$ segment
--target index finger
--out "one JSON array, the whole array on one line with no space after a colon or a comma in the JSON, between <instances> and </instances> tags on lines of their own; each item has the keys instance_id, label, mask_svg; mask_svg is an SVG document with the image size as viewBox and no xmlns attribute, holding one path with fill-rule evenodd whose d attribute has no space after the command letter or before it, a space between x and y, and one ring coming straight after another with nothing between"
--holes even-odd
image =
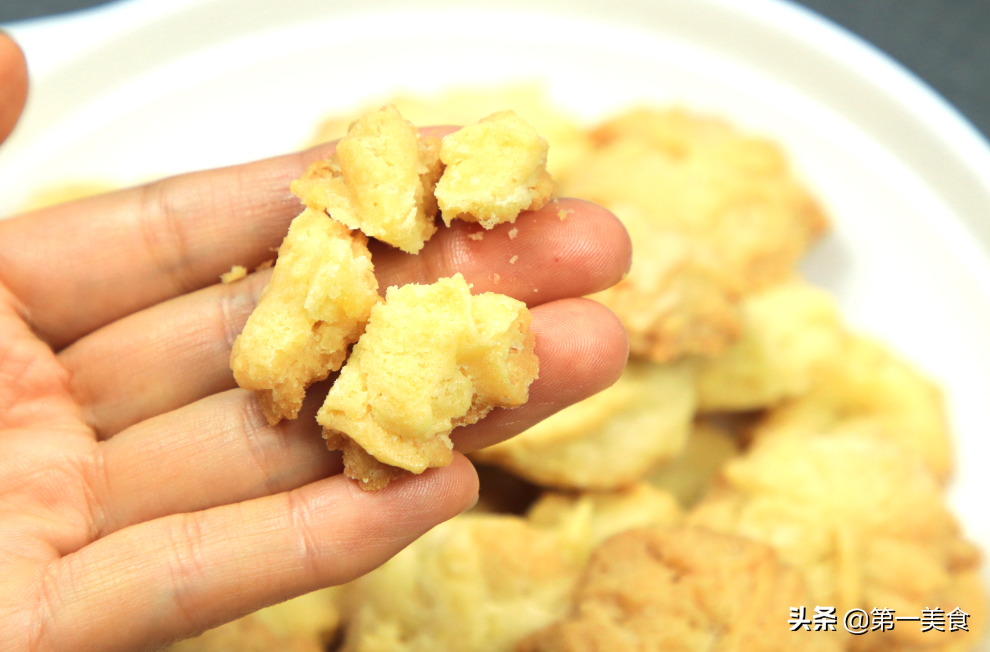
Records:
<instances>
[{"instance_id":1,"label":"index finger","mask_svg":"<svg viewBox=\"0 0 990 652\"><path fill-rule=\"evenodd\" d=\"M296 153L238 166L181 175L148 184L45 209L0 222L0 281L20 300L37 334L57 350L98 328L144 308L212 284L235 264L253 267L273 257L291 221L301 210L301 204L288 187L314 161L328 156L336 149L333 142ZM439 127L420 130L425 135L441 136L457 128Z\"/></svg>"}]
</instances>

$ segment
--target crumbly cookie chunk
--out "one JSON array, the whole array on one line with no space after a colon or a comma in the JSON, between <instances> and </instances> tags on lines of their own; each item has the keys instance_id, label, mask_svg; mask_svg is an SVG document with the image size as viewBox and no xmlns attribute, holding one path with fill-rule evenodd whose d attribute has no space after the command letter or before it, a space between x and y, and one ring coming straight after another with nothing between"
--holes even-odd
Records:
<instances>
[{"instance_id":1,"label":"crumbly cookie chunk","mask_svg":"<svg viewBox=\"0 0 990 652\"><path fill-rule=\"evenodd\" d=\"M167 652L307 652L323 652L326 644L333 639L341 623L340 606L343 590L336 587L313 592L264 609L206 632L197 637L179 642L168 648Z\"/></svg>"},{"instance_id":2,"label":"crumbly cookie chunk","mask_svg":"<svg viewBox=\"0 0 990 652\"><path fill-rule=\"evenodd\" d=\"M847 337L835 301L827 293L795 279L748 296L740 304L743 326L740 338L717 357L698 362L698 401L700 411L739 411L759 409L806 393L813 387L823 368L841 355Z\"/></svg>"},{"instance_id":3,"label":"crumbly cookie chunk","mask_svg":"<svg viewBox=\"0 0 990 652\"><path fill-rule=\"evenodd\" d=\"M690 528L653 528L630 531L612 538L596 550L578 588L576 608L569 617L529 637L517 647L517 652L633 652L656 651L699 652L787 652L798 649L814 652L837 652L843 648L839 634L818 632L814 635L790 632L784 619L792 606L810 602L799 575L779 562L771 548L738 538Z\"/></svg>"},{"instance_id":4,"label":"crumbly cookie chunk","mask_svg":"<svg viewBox=\"0 0 990 652\"><path fill-rule=\"evenodd\" d=\"M450 433L454 427L476 422L495 407L517 407L527 401L529 384L539 375L530 313L522 302L493 293L472 296L461 274L430 284L388 288L385 302L372 309L366 333L362 336L319 412L317 421L324 426L330 447L339 448L342 436L354 442L380 463L420 474L428 467L447 466L452 460ZM380 488L383 476L376 480L369 476L370 460L361 474L353 466L344 471L368 488Z\"/></svg>"},{"instance_id":5,"label":"crumbly cookie chunk","mask_svg":"<svg viewBox=\"0 0 990 652\"><path fill-rule=\"evenodd\" d=\"M921 459L941 482L946 482L952 470L952 445L945 405L939 388L905 361L899 359L885 347L867 338L852 336L846 339L844 347L822 368L818 382L806 394L775 407L754 429L756 438L786 435L811 435L853 431L888 439Z\"/></svg>"},{"instance_id":6,"label":"crumbly cookie chunk","mask_svg":"<svg viewBox=\"0 0 990 652\"><path fill-rule=\"evenodd\" d=\"M408 474L406 470L380 462L349 437L341 433L324 428L323 435L329 450L337 450L341 451L346 474L353 479L358 480L362 488L369 490L380 490L387 486L391 481ZM442 453L436 457L443 458Z\"/></svg>"},{"instance_id":7,"label":"crumbly cookie chunk","mask_svg":"<svg viewBox=\"0 0 990 652\"><path fill-rule=\"evenodd\" d=\"M646 482L673 495L682 506L691 507L706 494L726 463L741 453L741 447L735 435L727 428L706 420L700 420L695 423L684 450L676 457L657 466L644 478Z\"/></svg>"},{"instance_id":8,"label":"crumbly cookie chunk","mask_svg":"<svg viewBox=\"0 0 990 652\"><path fill-rule=\"evenodd\" d=\"M356 606L347 628L343 652L511 652L517 640L563 616L569 607L574 585L585 563L587 542L582 538L573 539L552 528L534 527L520 517L484 514L459 516L434 528L380 568L353 582L350 600Z\"/></svg>"},{"instance_id":9,"label":"crumbly cookie chunk","mask_svg":"<svg viewBox=\"0 0 990 652\"><path fill-rule=\"evenodd\" d=\"M634 245L632 265L629 274L612 287L591 297L613 310L628 331L631 354L663 363L687 355L716 356L739 336L742 327L737 305L740 292L735 279L727 273L709 248L693 239L668 230L657 229L643 212L630 205L610 207L626 226Z\"/></svg>"},{"instance_id":10,"label":"crumbly cookie chunk","mask_svg":"<svg viewBox=\"0 0 990 652\"><path fill-rule=\"evenodd\" d=\"M444 222L449 226L454 218L480 223L486 230L505 222L514 222L519 213L526 210L536 210L547 204L555 185L546 170L548 144L535 130L512 111L503 111L492 115L443 138L439 157L446 167L436 187L435 193Z\"/></svg>"},{"instance_id":11,"label":"crumbly cookie chunk","mask_svg":"<svg viewBox=\"0 0 990 652\"><path fill-rule=\"evenodd\" d=\"M402 117L394 106L388 105L377 111L367 114L353 123L330 158L312 163L301 178L291 183L291 190L310 208L327 211L333 219L409 253L417 253L436 230L434 220L437 210L433 190L442 170L439 138L421 138L416 128Z\"/></svg>"},{"instance_id":12,"label":"crumbly cookie chunk","mask_svg":"<svg viewBox=\"0 0 990 652\"><path fill-rule=\"evenodd\" d=\"M402 95L392 98L389 103L394 104L405 118L417 125L469 125L499 110L510 108L548 141L547 170L554 179L565 178L593 150L591 135L571 116L550 101L542 85L535 84L516 84L491 88L455 88L427 97ZM320 124L316 134L309 144L314 145L345 136L348 125L359 116L351 117L329 117Z\"/></svg>"},{"instance_id":13,"label":"crumbly cookie chunk","mask_svg":"<svg viewBox=\"0 0 990 652\"><path fill-rule=\"evenodd\" d=\"M307 209L294 219L282 244L272 277L259 302L233 346L230 364L237 382L242 388L256 390L263 410L270 424L274 425L284 418L296 419L309 384L324 379L343 364L348 346L357 340L363 331L373 306L378 302L377 285L365 236L355 233L318 211Z\"/></svg>"},{"instance_id":14,"label":"crumbly cookie chunk","mask_svg":"<svg viewBox=\"0 0 990 652\"><path fill-rule=\"evenodd\" d=\"M695 524L773 545L783 560L803 573L814 604L835 606L840 614L852 608L889 608L901 615L921 616L923 609L940 606L947 612L958 606L972 615L969 634L945 632L934 638L917 627L898 624L892 632L870 632L869 637L852 637L852 649L889 650L969 649L985 627L986 599L981 590L973 591L979 572L979 553L965 541L945 503L938 481L922 463L891 441L854 431L823 436L761 438L746 455L730 462L723 473L723 486L698 506L688 519Z\"/></svg>"},{"instance_id":15,"label":"crumbly cookie chunk","mask_svg":"<svg viewBox=\"0 0 990 652\"><path fill-rule=\"evenodd\" d=\"M243 266L239 265L235 265L227 272L221 274L220 279L223 284L228 284L244 278L247 276L247 269Z\"/></svg>"},{"instance_id":16,"label":"crumbly cookie chunk","mask_svg":"<svg viewBox=\"0 0 990 652\"><path fill-rule=\"evenodd\" d=\"M686 441L694 412L695 396L693 368L687 362L663 366L648 362L631 362L617 382L611 387L575 405L568 407L513 438L472 454L472 458L507 469L541 485L567 488L604 490L630 485L641 478L655 465L678 454Z\"/></svg>"}]
</instances>

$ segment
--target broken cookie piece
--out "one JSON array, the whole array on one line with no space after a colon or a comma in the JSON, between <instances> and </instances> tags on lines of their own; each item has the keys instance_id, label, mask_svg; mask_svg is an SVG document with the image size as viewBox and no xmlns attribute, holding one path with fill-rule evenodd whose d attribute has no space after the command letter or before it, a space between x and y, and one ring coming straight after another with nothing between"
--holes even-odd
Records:
<instances>
[{"instance_id":1,"label":"broken cookie piece","mask_svg":"<svg viewBox=\"0 0 990 652\"><path fill-rule=\"evenodd\" d=\"M308 385L323 379L343 364L349 346L361 336L372 308L380 300L365 235L354 233L317 210L307 209L294 219L280 248L272 278L232 349L231 367L239 387L256 391L267 421L274 426L283 418L296 419Z\"/></svg>"},{"instance_id":2,"label":"broken cookie piece","mask_svg":"<svg viewBox=\"0 0 990 652\"><path fill-rule=\"evenodd\" d=\"M318 414L329 448L345 451L345 473L369 489L383 488L395 475L395 467L414 473L452 463L452 446L449 434L454 427L475 423L495 407L517 407L528 400L528 387L539 373L530 313L522 302L493 292L472 296L463 277L459 274L430 285L410 285L389 288L385 302L372 309L366 333L361 337Z\"/></svg>"},{"instance_id":3,"label":"broken cookie piece","mask_svg":"<svg viewBox=\"0 0 990 652\"><path fill-rule=\"evenodd\" d=\"M409 253L417 253L436 230L434 220L438 207L432 192L442 170L439 157L440 141L436 138L422 138L415 127L403 118L394 106L388 105L379 110L368 114L353 123L331 157L311 164L302 177L291 184L291 190L310 208L327 211L331 218Z\"/></svg>"},{"instance_id":4,"label":"broken cookie piece","mask_svg":"<svg viewBox=\"0 0 990 652\"><path fill-rule=\"evenodd\" d=\"M470 222L478 222L487 230L503 222L514 222L521 211L542 209L554 191L554 183L546 169L548 144L532 127L511 111L502 111L444 137L439 156L446 168L436 187L435 193L444 221L448 226L455 217Z\"/></svg>"}]
</instances>

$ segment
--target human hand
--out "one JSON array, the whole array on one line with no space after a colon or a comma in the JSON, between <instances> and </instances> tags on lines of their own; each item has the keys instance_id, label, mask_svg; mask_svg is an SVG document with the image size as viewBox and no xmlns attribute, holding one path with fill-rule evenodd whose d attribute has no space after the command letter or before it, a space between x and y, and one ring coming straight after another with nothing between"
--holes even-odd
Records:
<instances>
[{"instance_id":1,"label":"human hand","mask_svg":"<svg viewBox=\"0 0 990 652\"><path fill-rule=\"evenodd\" d=\"M301 205L288 191L289 183L334 146L225 169L185 175L0 221L0 600L0 650L129 650L155 648L296 595L348 581L376 567L433 526L469 508L477 496L477 475L460 453L451 466L400 479L379 492L365 492L341 474L340 455L326 450L314 417L329 385L314 385L299 419L268 427L252 393L236 387L228 365L230 349L270 275L270 269L229 285L217 284L218 276L236 263L251 268L271 257ZM507 224L471 241L467 223L440 230L417 257L383 246L371 247L380 286L429 281L460 271L478 292L495 291L526 301L531 306L542 377L531 386L529 403L516 410L497 410L475 425L455 430L452 436L461 454L498 442L614 382L626 361L625 333L610 311L578 297L613 285L629 267L630 243L623 228L608 212L585 202L563 200L517 220L518 237L509 241ZM13 42L0 34L0 135L6 136L18 116L26 87L23 59Z\"/></svg>"}]
</instances>

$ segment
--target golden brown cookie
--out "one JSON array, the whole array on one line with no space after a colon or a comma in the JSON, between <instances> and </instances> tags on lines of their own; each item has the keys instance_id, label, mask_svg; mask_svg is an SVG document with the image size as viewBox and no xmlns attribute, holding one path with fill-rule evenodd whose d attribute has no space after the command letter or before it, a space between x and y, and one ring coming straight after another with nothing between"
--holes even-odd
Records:
<instances>
[{"instance_id":1,"label":"golden brown cookie","mask_svg":"<svg viewBox=\"0 0 990 652\"><path fill-rule=\"evenodd\" d=\"M437 208L433 190L442 170L439 158L439 139L422 138L416 128L401 116L395 106L387 105L379 110L365 115L353 123L330 158L312 163L302 177L291 184L291 190L310 208L328 212L331 217L345 225L410 253L417 253L436 230L434 222Z\"/></svg>"},{"instance_id":2,"label":"golden brown cookie","mask_svg":"<svg viewBox=\"0 0 990 652\"><path fill-rule=\"evenodd\" d=\"M932 473L914 456L887 439L852 431L821 436L760 438L746 455L729 462L723 473L723 486L702 502L688 518L692 524L752 539L772 546L782 559L801 573L816 604L835 606L841 615L850 609L892 609L902 616L921 616L924 609L940 607L946 612L958 607L971 614L970 633L938 633L938 637L922 632L918 622L899 622L893 631L871 632L852 641L853 648L868 650L914 650L969 649L985 626L986 598L978 589L979 553L965 541Z\"/></svg>"},{"instance_id":3,"label":"golden brown cookie","mask_svg":"<svg viewBox=\"0 0 990 652\"><path fill-rule=\"evenodd\" d=\"M524 640L516 649L520 652L755 652L806 650L810 652L837 652L843 648L838 634L815 632L790 632L786 624L790 607L810 602L799 574L781 563L770 547L733 537L693 528L651 528L628 531L609 540L596 550L577 591L576 606L570 616Z\"/></svg>"},{"instance_id":4,"label":"golden brown cookie","mask_svg":"<svg viewBox=\"0 0 990 652\"><path fill-rule=\"evenodd\" d=\"M503 222L514 222L520 212L541 209L553 193L554 183L546 169L548 143L528 124L511 111L501 111L443 137L439 158L446 167L436 186L435 194L444 222L449 226L454 218L479 223L487 230Z\"/></svg>"},{"instance_id":5,"label":"golden brown cookie","mask_svg":"<svg viewBox=\"0 0 990 652\"><path fill-rule=\"evenodd\" d=\"M361 481L365 488L381 488L393 472L380 468L345 442L352 441L379 463L419 474L429 467L447 466L452 460L451 429L476 422L495 407L516 407L526 402L530 383L539 375L530 313L522 302L494 293L471 296L468 284L459 274L430 285L410 285L389 288L384 303L373 307L365 335L361 337L318 413L317 421L324 427L329 446L353 452L345 473Z\"/></svg>"},{"instance_id":6,"label":"golden brown cookie","mask_svg":"<svg viewBox=\"0 0 990 652\"><path fill-rule=\"evenodd\" d=\"M716 357L699 361L697 378L699 411L742 411L760 409L809 392L821 379L824 369L842 355L847 337L835 302L828 294L796 278L744 297L740 304L743 326L739 339Z\"/></svg>"},{"instance_id":7,"label":"golden brown cookie","mask_svg":"<svg viewBox=\"0 0 990 652\"><path fill-rule=\"evenodd\" d=\"M775 407L754 429L754 436L825 434L832 431L853 432L890 439L905 450L917 455L942 483L947 480L952 471L952 445L945 405L940 389L911 365L877 342L860 336L847 337L841 350L821 368L818 380L808 393Z\"/></svg>"}]
</instances>

